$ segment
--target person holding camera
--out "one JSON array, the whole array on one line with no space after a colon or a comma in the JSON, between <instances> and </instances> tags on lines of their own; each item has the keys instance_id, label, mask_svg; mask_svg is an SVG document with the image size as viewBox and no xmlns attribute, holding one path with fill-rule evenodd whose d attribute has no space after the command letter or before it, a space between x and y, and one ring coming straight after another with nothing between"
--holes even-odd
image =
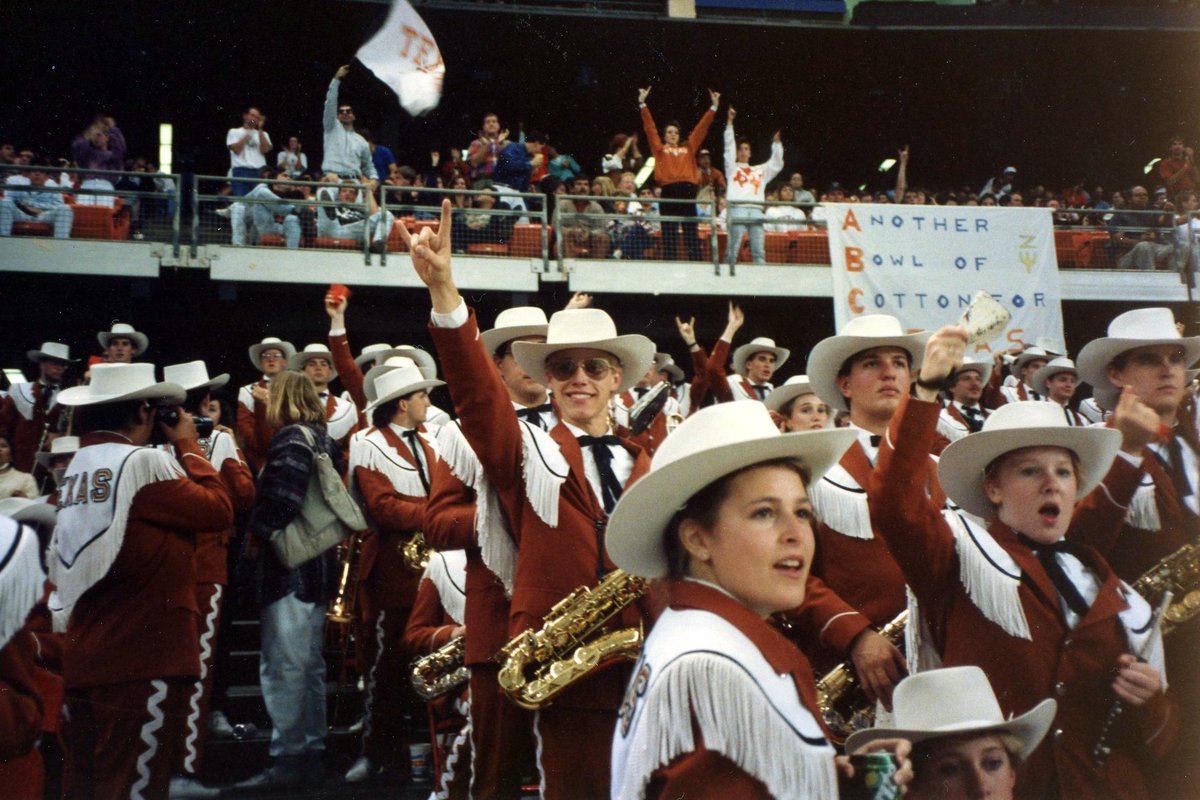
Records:
<instances>
[{"instance_id":1,"label":"person holding camera","mask_svg":"<svg viewBox=\"0 0 1200 800\"><path fill-rule=\"evenodd\" d=\"M75 420L81 431L81 445L65 474L58 493L58 524L49 555L50 579L57 586L56 629L66 631L63 664L66 711L64 792L69 796L167 796L173 756L183 744L187 693L199 676L200 655L195 588L195 538L200 532L227 529L234 523L229 491L201 448L192 416L179 408L187 393L177 384L156 382L153 364L100 363L92 367L90 384L62 390L58 402L77 409ZM155 436L172 445L176 454L147 446ZM163 416L175 417L172 425L161 421Z\"/></svg>"},{"instance_id":2,"label":"person holding camera","mask_svg":"<svg viewBox=\"0 0 1200 800\"><path fill-rule=\"evenodd\" d=\"M231 162L231 178L257 178L262 168L266 165L265 154L271 150L272 143L264 128L266 117L255 107L249 107L243 114L243 123L241 127L230 129L227 134L226 144L230 152ZM254 185L242 181L234 180L231 185L233 196L245 196Z\"/></svg>"}]
</instances>

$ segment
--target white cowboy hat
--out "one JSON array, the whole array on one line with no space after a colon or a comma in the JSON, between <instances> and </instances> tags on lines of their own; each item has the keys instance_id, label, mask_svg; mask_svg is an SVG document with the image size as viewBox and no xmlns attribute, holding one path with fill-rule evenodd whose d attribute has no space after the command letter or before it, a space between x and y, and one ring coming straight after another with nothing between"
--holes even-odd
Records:
<instances>
[{"instance_id":1,"label":"white cowboy hat","mask_svg":"<svg viewBox=\"0 0 1200 800\"><path fill-rule=\"evenodd\" d=\"M426 379L431 380L437 379L438 375L436 363L433 356L427 351L420 347L406 344L399 344L393 348L395 356L406 357L414 361Z\"/></svg>"},{"instance_id":2,"label":"white cowboy hat","mask_svg":"<svg viewBox=\"0 0 1200 800\"><path fill-rule=\"evenodd\" d=\"M1027 362L1037 359L1048 361L1052 359L1054 355L1043 348L1036 345L1025 349L1015 357L1011 367L1011 372L1019 378L1020 372Z\"/></svg>"},{"instance_id":3,"label":"white cowboy hat","mask_svg":"<svg viewBox=\"0 0 1200 800\"><path fill-rule=\"evenodd\" d=\"M37 463L46 469L50 469L50 462L60 456L73 454L78 451L81 439L77 436L58 436L51 442L49 451L40 451L35 456Z\"/></svg>"},{"instance_id":4,"label":"white cowboy hat","mask_svg":"<svg viewBox=\"0 0 1200 800\"><path fill-rule=\"evenodd\" d=\"M250 346L248 351L250 359L256 369L261 369L260 363L262 351L269 349L279 349L283 354L285 359L290 359L296 352L295 348L293 344L275 337L266 337L260 343Z\"/></svg>"},{"instance_id":5,"label":"white cowboy hat","mask_svg":"<svg viewBox=\"0 0 1200 800\"><path fill-rule=\"evenodd\" d=\"M183 402L187 392L178 384L155 381L155 366L148 363L98 363L91 368L91 379L88 385L72 387L62 390L58 396L58 402L66 406L84 406L135 399L162 400L175 404Z\"/></svg>"},{"instance_id":6,"label":"white cowboy hat","mask_svg":"<svg viewBox=\"0 0 1200 800\"><path fill-rule=\"evenodd\" d=\"M109 331L98 332L98 340L101 347L107 349L112 338L128 338L135 344L135 354L143 354L149 345L149 338L144 334L134 329L132 325L117 322L113 324Z\"/></svg>"},{"instance_id":7,"label":"white cowboy hat","mask_svg":"<svg viewBox=\"0 0 1200 800\"><path fill-rule=\"evenodd\" d=\"M927 332L905 333L898 319L892 316L879 314L855 317L846 324L841 333L823 340L814 347L808 358L807 373L816 394L834 410L849 411L848 406L838 387L837 376L844 363L857 353L878 347L897 347L907 351L911 358L910 370L912 375L917 375L923 358L925 343L931 334Z\"/></svg>"},{"instance_id":8,"label":"white cowboy hat","mask_svg":"<svg viewBox=\"0 0 1200 800\"><path fill-rule=\"evenodd\" d=\"M852 734L846 741L847 752L852 752L871 742L887 738L905 738L914 744L934 738L967 734L980 735L992 734L1012 736L1020 742L1019 758L1024 760L1034 751L1052 725L1057 707L1054 699L1045 699L1023 714L1005 720L993 689L984 671L975 665L928 670L906 677L896 685L893 696L893 727L863 729Z\"/></svg>"},{"instance_id":9,"label":"white cowboy hat","mask_svg":"<svg viewBox=\"0 0 1200 800\"><path fill-rule=\"evenodd\" d=\"M956 368L956 373L968 371L974 371L979 372L981 381L986 385L991 375L993 367L993 362L989 360L966 360Z\"/></svg>"},{"instance_id":10,"label":"white cowboy hat","mask_svg":"<svg viewBox=\"0 0 1200 800\"><path fill-rule=\"evenodd\" d=\"M386 343L379 343L369 345L363 348L360 355L354 359L355 364L361 368L370 362L381 363L388 358L401 354L397 349Z\"/></svg>"},{"instance_id":11,"label":"white cowboy hat","mask_svg":"<svg viewBox=\"0 0 1200 800\"><path fill-rule=\"evenodd\" d=\"M71 359L69 353L69 346L65 344L54 342L44 342L39 350L31 350L27 351L27 356L30 361L37 363L44 359L50 359L70 363L75 363L79 359Z\"/></svg>"},{"instance_id":12,"label":"white cowboy hat","mask_svg":"<svg viewBox=\"0 0 1200 800\"><path fill-rule=\"evenodd\" d=\"M780 434L763 404L734 402L707 407L690 416L657 450L648 473L625 491L611 514L606 535L606 547L613 563L632 574L650 578L667 576L669 569L664 540L670 520L694 494L726 475L753 464L778 459L793 459L804 462L814 481L833 466L856 438L856 433L848 428Z\"/></svg>"},{"instance_id":13,"label":"white cowboy hat","mask_svg":"<svg viewBox=\"0 0 1200 800\"><path fill-rule=\"evenodd\" d=\"M1036 371L1032 377L1030 384L1038 393L1049 396L1047 385L1050 378L1061 373L1068 372L1078 376L1078 372L1074 362L1064 356L1060 356L1048 361L1046 365Z\"/></svg>"},{"instance_id":14,"label":"white cowboy hat","mask_svg":"<svg viewBox=\"0 0 1200 800\"><path fill-rule=\"evenodd\" d=\"M56 507L42 500L25 498L10 497L0 500L0 516L6 516L17 522L33 524L52 528L56 522Z\"/></svg>"},{"instance_id":15,"label":"white cowboy hat","mask_svg":"<svg viewBox=\"0 0 1200 800\"><path fill-rule=\"evenodd\" d=\"M777 412L790 401L807 394L816 394L807 375L798 375L787 379L783 384L775 388L768 396L764 403L767 408Z\"/></svg>"},{"instance_id":16,"label":"white cowboy hat","mask_svg":"<svg viewBox=\"0 0 1200 800\"><path fill-rule=\"evenodd\" d=\"M445 385L443 381L425 378L419 367L409 359L404 359L410 363L406 366L396 367L386 370L374 379L374 391L375 397L363 410L367 415L378 407L394 399L406 396L415 392Z\"/></svg>"},{"instance_id":17,"label":"white cowboy hat","mask_svg":"<svg viewBox=\"0 0 1200 800\"><path fill-rule=\"evenodd\" d=\"M984 469L1004 453L1028 447L1060 447L1073 451L1080 460L1081 472L1077 477L1077 500L1083 498L1104 478L1121 444L1121 433L1114 429L1099 427L1071 427L1058 404L1041 401L1021 401L1002 405L985 420L981 431L951 443L941 454L938 464L938 479L944 491L958 506L984 519L994 516L995 510L983 487Z\"/></svg>"},{"instance_id":18,"label":"white cowboy hat","mask_svg":"<svg viewBox=\"0 0 1200 800\"><path fill-rule=\"evenodd\" d=\"M506 309L498 314L493 328L479 334L490 356L505 343L526 336L547 336L548 321L544 311L540 308L529 306L520 306Z\"/></svg>"},{"instance_id":19,"label":"white cowboy hat","mask_svg":"<svg viewBox=\"0 0 1200 800\"><path fill-rule=\"evenodd\" d=\"M228 381L230 377L227 372L212 378L209 377L207 366L203 360L195 360L193 361L164 367L163 372L164 381L181 385L186 391L190 391L203 388L214 389L224 386Z\"/></svg>"},{"instance_id":20,"label":"white cowboy hat","mask_svg":"<svg viewBox=\"0 0 1200 800\"><path fill-rule=\"evenodd\" d=\"M775 341L767 337L758 337L734 349L731 359L733 369L738 375L746 376L746 361L754 355L760 352L772 352L776 358L775 368L779 369L787 360L790 354L789 349L776 346Z\"/></svg>"},{"instance_id":21,"label":"white cowboy hat","mask_svg":"<svg viewBox=\"0 0 1200 800\"><path fill-rule=\"evenodd\" d=\"M1089 342L1079 353L1077 363L1080 378L1093 386L1093 394L1098 404L1105 409L1114 410L1121 391L1108 378L1107 367L1120 353L1137 348L1158 345L1177 345L1183 348L1186 367L1192 367L1200 357L1200 337L1182 337L1175 326L1174 316L1169 308L1152 307L1132 310L1115 317L1107 328L1108 335Z\"/></svg>"},{"instance_id":22,"label":"white cowboy hat","mask_svg":"<svg viewBox=\"0 0 1200 800\"><path fill-rule=\"evenodd\" d=\"M1051 337L1041 336L1035 340L1035 346L1040 348L1051 356L1066 356L1066 350L1059 341Z\"/></svg>"},{"instance_id":23,"label":"white cowboy hat","mask_svg":"<svg viewBox=\"0 0 1200 800\"><path fill-rule=\"evenodd\" d=\"M581 348L593 349L609 353L616 357L623 369L622 382L617 388L619 392L633 387L653 363L655 350L654 342L640 334L617 335L615 324L609 315L601 309L584 308L557 311L551 316L546 333L547 341L543 343L519 341L513 343L513 357L525 372L536 380L545 375L547 359L555 353L566 349Z\"/></svg>"},{"instance_id":24,"label":"white cowboy hat","mask_svg":"<svg viewBox=\"0 0 1200 800\"><path fill-rule=\"evenodd\" d=\"M674 361L673 357L667 353L655 352L655 364L657 372L667 372L670 378L670 382L675 383L685 380L685 373Z\"/></svg>"},{"instance_id":25,"label":"white cowboy hat","mask_svg":"<svg viewBox=\"0 0 1200 800\"><path fill-rule=\"evenodd\" d=\"M337 372L333 365L333 354L327 346L317 343L307 344L303 350L293 353L288 360L288 369L293 371L302 372L307 361L317 358L323 358L327 360L331 369L331 381L337 377Z\"/></svg>"},{"instance_id":26,"label":"white cowboy hat","mask_svg":"<svg viewBox=\"0 0 1200 800\"><path fill-rule=\"evenodd\" d=\"M416 361L406 356L391 356L382 363L368 370L363 379L363 391L369 403L374 402L376 397L375 388L375 382L378 377L397 368L410 367L417 367Z\"/></svg>"}]
</instances>

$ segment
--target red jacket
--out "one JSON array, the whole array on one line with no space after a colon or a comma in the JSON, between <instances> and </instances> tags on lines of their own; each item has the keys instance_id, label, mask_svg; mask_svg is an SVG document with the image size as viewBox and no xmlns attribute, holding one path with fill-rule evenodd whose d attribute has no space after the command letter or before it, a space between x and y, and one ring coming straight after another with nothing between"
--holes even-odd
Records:
<instances>
[{"instance_id":1,"label":"red jacket","mask_svg":"<svg viewBox=\"0 0 1200 800\"><path fill-rule=\"evenodd\" d=\"M34 400L31 418L27 419L20 413L12 396L7 395L0 400L0 433L8 436L12 449L12 465L21 472L32 472L38 445L45 433L56 433L59 420L65 408L57 403L48 411L44 406L41 383L35 382L14 385L10 391L29 391Z\"/></svg>"}]
</instances>

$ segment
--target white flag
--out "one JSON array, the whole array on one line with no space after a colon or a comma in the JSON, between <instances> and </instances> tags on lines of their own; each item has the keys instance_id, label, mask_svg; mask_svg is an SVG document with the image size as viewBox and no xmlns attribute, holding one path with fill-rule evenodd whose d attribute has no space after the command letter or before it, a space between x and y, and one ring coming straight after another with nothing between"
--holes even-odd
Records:
<instances>
[{"instance_id":1,"label":"white flag","mask_svg":"<svg viewBox=\"0 0 1200 800\"><path fill-rule=\"evenodd\" d=\"M394 0L388 17L383 27L356 53L358 60L397 93L401 106L412 115L419 115L435 108L440 100L445 70L440 51L427 25L406 0Z\"/></svg>"}]
</instances>

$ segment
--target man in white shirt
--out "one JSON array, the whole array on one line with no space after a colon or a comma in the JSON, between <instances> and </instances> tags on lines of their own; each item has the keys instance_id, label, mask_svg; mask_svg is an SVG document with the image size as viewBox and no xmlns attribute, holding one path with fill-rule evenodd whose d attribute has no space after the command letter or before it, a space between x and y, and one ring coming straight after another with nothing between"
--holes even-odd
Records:
<instances>
[{"instance_id":1,"label":"man in white shirt","mask_svg":"<svg viewBox=\"0 0 1200 800\"><path fill-rule=\"evenodd\" d=\"M724 133L724 156L727 179L727 204L729 228L726 262L732 267L736 262L743 234L748 233L752 260L756 264L765 264L763 209L765 187L783 169L783 150L780 131L776 131L772 140L770 160L758 165L750 166L751 146L747 139L735 143L734 122L736 111L731 105L727 113L727 123Z\"/></svg>"},{"instance_id":2,"label":"man in white shirt","mask_svg":"<svg viewBox=\"0 0 1200 800\"><path fill-rule=\"evenodd\" d=\"M230 129L227 134L226 144L230 152L232 178L259 178L260 171L266 164L265 155L272 147L271 140L263 128L266 119L256 107L249 107L243 114L243 123L241 127ZM234 180L231 185L233 195L240 197L248 193L253 185L242 181Z\"/></svg>"}]
</instances>

